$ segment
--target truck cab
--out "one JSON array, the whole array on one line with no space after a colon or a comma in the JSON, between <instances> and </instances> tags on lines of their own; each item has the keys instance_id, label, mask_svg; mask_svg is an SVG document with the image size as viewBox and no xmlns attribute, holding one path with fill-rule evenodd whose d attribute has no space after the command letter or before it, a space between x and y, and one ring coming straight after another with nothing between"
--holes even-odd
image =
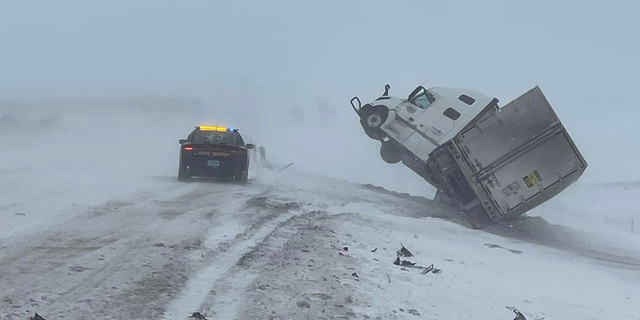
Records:
<instances>
[{"instance_id":1,"label":"truck cab","mask_svg":"<svg viewBox=\"0 0 640 320\"><path fill-rule=\"evenodd\" d=\"M430 177L426 163L431 152L458 133L475 118L488 108L497 108L498 99L471 90L451 88L435 87L427 89L419 85L406 98L394 97L388 95L389 84L385 88L385 93L374 101L361 106L359 98L355 97L351 101L352 106L360 118L361 124L365 132L369 137L382 143L380 153L383 160L388 163L396 163L401 162L429 181Z\"/></svg>"}]
</instances>

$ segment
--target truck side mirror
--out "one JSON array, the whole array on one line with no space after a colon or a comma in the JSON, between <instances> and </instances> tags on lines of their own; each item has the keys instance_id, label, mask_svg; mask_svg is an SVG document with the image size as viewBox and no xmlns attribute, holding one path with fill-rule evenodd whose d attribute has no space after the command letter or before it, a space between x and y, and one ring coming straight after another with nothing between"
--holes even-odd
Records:
<instances>
[{"instance_id":1,"label":"truck side mirror","mask_svg":"<svg viewBox=\"0 0 640 320\"><path fill-rule=\"evenodd\" d=\"M244 146L248 149L253 149L254 147L254 145L252 144L247 144Z\"/></svg>"},{"instance_id":2,"label":"truck side mirror","mask_svg":"<svg viewBox=\"0 0 640 320\"><path fill-rule=\"evenodd\" d=\"M187 139L180 139L179 142L181 144L183 144L187 142Z\"/></svg>"},{"instance_id":3,"label":"truck side mirror","mask_svg":"<svg viewBox=\"0 0 640 320\"><path fill-rule=\"evenodd\" d=\"M426 89L422 86L418 86L412 91L408 98L409 101L413 100L413 99L424 91L426 92Z\"/></svg>"}]
</instances>

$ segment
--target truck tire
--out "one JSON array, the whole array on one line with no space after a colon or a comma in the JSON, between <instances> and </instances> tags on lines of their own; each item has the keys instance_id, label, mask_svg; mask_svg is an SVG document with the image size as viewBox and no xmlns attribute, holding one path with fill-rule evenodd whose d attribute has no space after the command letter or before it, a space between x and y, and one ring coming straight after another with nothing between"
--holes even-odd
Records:
<instances>
[{"instance_id":1,"label":"truck tire","mask_svg":"<svg viewBox=\"0 0 640 320\"><path fill-rule=\"evenodd\" d=\"M189 181L191 177L191 176L186 167L180 166L179 168L178 177L178 181L183 182Z\"/></svg>"},{"instance_id":2,"label":"truck tire","mask_svg":"<svg viewBox=\"0 0 640 320\"><path fill-rule=\"evenodd\" d=\"M389 110L384 106L379 105L377 106L365 105L361 111L361 118L360 122L364 129L366 134L371 138L375 140L382 140L385 136L381 128L382 124L387 120L389 114Z\"/></svg>"},{"instance_id":3,"label":"truck tire","mask_svg":"<svg viewBox=\"0 0 640 320\"><path fill-rule=\"evenodd\" d=\"M399 163L402 159L402 147L395 142L396 141L383 141L380 149L380 153L381 157L386 163L393 164Z\"/></svg>"}]
</instances>

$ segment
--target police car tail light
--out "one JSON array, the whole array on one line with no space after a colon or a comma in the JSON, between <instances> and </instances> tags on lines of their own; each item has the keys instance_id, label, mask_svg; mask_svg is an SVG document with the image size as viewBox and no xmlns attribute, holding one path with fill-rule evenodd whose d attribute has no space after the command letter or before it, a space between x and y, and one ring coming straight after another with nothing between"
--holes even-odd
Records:
<instances>
[{"instance_id":1,"label":"police car tail light","mask_svg":"<svg viewBox=\"0 0 640 320\"><path fill-rule=\"evenodd\" d=\"M185 146L184 149L186 151L192 151L193 149L193 147L191 146Z\"/></svg>"}]
</instances>

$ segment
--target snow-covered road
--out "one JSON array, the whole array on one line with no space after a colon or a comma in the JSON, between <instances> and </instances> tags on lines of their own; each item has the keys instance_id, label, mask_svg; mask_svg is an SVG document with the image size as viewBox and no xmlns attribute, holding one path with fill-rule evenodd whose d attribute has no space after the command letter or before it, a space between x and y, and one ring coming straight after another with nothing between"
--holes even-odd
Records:
<instances>
[{"instance_id":1,"label":"snow-covered road","mask_svg":"<svg viewBox=\"0 0 640 320\"><path fill-rule=\"evenodd\" d=\"M329 319L339 318L420 319L513 319L513 315L505 306L517 307L530 319L638 319L637 306L640 302L640 240L622 245L614 240L594 242L590 235L547 223L539 218L527 218L508 226L482 231L469 229L465 222L426 199L293 171L255 173L248 185L205 182L179 183L170 175L148 176L135 192L125 192L99 204L75 206L74 212L0 239L0 319L26 319L36 312L50 319L185 319L197 310L211 319ZM416 255L406 259L425 267L432 264L442 272L423 275L415 268L403 268L393 265L400 242Z\"/></svg>"}]
</instances>

